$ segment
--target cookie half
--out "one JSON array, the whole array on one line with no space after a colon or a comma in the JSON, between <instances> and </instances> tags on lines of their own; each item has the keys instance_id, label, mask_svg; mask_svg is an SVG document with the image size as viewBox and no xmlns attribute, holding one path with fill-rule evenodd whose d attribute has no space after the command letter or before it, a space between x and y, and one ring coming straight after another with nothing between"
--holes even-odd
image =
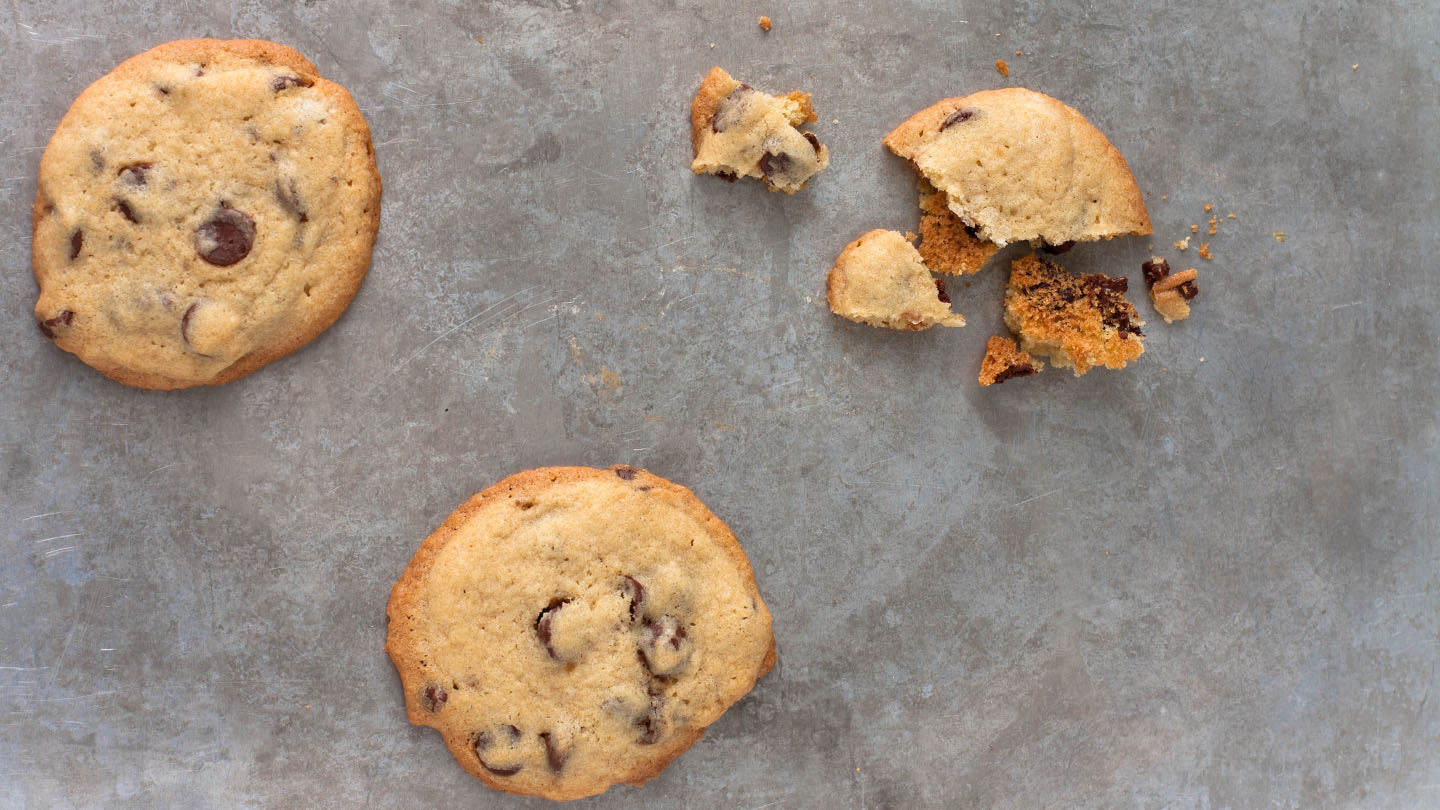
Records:
<instances>
[{"instance_id":1,"label":"cookie half","mask_svg":"<svg viewBox=\"0 0 1440 810\"><path fill-rule=\"evenodd\" d=\"M466 501L425 541L390 594L387 649L401 677L410 722L436 728L460 765L492 788L518 794L569 800L596 794L619 782L642 785L698 740L715 720L775 664L770 614L757 589L748 560L730 530L686 489L637 468L619 466L604 470L580 467L543 468L512 475Z\"/></svg>"},{"instance_id":2,"label":"cookie half","mask_svg":"<svg viewBox=\"0 0 1440 810\"><path fill-rule=\"evenodd\" d=\"M879 327L910 331L924 330L936 325L957 327L966 325L964 317L952 311L943 280L934 278L924 264L920 254L905 236L893 230L876 229L868 232L846 246L826 276L827 302L833 312L846 319Z\"/></svg>"},{"instance_id":3,"label":"cookie half","mask_svg":"<svg viewBox=\"0 0 1440 810\"><path fill-rule=\"evenodd\" d=\"M1153 232L1141 194L1123 157L1106 138L1077 111L1049 96L1022 88L1006 88L944 100L915 114L884 138L887 148L913 162L924 178L946 195L949 208L983 240L1001 246L1022 240L1059 246L1071 241L1091 241Z\"/></svg>"},{"instance_id":4,"label":"cookie half","mask_svg":"<svg viewBox=\"0 0 1440 810\"><path fill-rule=\"evenodd\" d=\"M770 95L742 83L717 66L706 75L692 102L691 117L694 158L691 168L697 174L713 174L732 181L746 176L760 178L772 190L793 194L828 165L828 151L812 133L798 129L799 125L817 120L808 94L797 90L783 96Z\"/></svg>"},{"instance_id":5,"label":"cookie half","mask_svg":"<svg viewBox=\"0 0 1440 810\"><path fill-rule=\"evenodd\" d=\"M367 124L347 90L321 77L312 63L290 48L264 41L199 39L167 43L129 59L86 89L63 117L41 160L33 218L33 268L40 290L34 312L44 335L112 379L143 388L175 388L232 381L298 349L332 324L348 306L366 274L379 221L381 186Z\"/></svg>"}]
</instances>

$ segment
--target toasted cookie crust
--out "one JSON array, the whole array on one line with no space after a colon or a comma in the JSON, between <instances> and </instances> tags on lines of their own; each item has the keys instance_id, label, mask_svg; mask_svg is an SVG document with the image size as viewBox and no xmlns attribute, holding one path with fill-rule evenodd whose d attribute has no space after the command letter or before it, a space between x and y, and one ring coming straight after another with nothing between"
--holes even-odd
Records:
<instances>
[{"instance_id":1,"label":"toasted cookie crust","mask_svg":"<svg viewBox=\"0 0 1440 810\"><path fill-rule=\"evenodd\" d=\"M40 290L34 313L44 335L107 376L129 385L160 389L228 383L298 349L331 325L348 306L365 276L379 222L381 186L367 124L347 90L319 76L313 64L288 47L265 41L200 39L170 42L130 58L82 92L63 117L41 160L33 217L33 268Z\"/></svg>"},{"instance_id":2,"label":"toasted cookie crust","mask_svg":"<svg viewBox=\"0 0 1440 810\"><path fill-rule=\"evenodd\" d=\"M1055 244L1152 233L1143 198L1123 157L1108 140L1076 110L1048 96L1022 88L1006 88L943 100L918 112L887 135L883 141L893 152L913 162L924 178L947 195L950 210L972 224L981 239L1001 246L1016 241Z\"/></svg>"},{"instance_id":3,"label":"toasted cookie crust","mask_svg":"<svg viewBox=\"0 0 1440 810\"><path fill-rule=\"evenodd\" d=\"M580 467L541 468L512 475L467 500L423 543L390 594L387 649L401 677L409 720L438 730L459 764L490 787L518 794L570 800L599 793L620 782L642 785L703 736L705 728L751 688L776 662L770 615L755 585L750 564L731 531L686 489L637 468L618 466L605 470Z\"/></svg>"},{"instance_id":4,"label":"toasted cookie crust","mask_svg":"<svg viewBox=\"0 0 1440 810\"><path fill-rule=\"evenodd\" d=\"M1099 365L1118 370L1144 353L1142 321L1126 298L1128 279L1097 274L1078 277L1057 264L1032 255L1014 260L1005 295L1005 323L1018 338L1020 349L1029 354L1048 358L1054 367L1070 367L1077 377Z\"/></svg>"}]
</instances>

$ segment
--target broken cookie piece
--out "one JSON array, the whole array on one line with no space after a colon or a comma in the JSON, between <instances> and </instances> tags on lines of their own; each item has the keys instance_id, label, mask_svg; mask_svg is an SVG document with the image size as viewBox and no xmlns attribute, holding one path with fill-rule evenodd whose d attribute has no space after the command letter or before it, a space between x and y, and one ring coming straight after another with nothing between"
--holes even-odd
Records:
<instances>
[{"instance_id":1,"label":"broken cookie piece","mask_svg":"<svg viewBox=\"0 0 1440 810\"><path fill-rule=\"evenodd\" d=\"M876 229L865 234L846 246L827 275L827 300L833 312L850 320L879 327L913 331L927 329L934 325L963 326L965 319L951 310L943 281L933 277L923 262L920 254L905 236L895 231Z\"/></svg>"},{"instance_id":2,"label":"broken cookie piece","mask_svg":"<svg viewBox=\"0 0 1440 810\"><path fill-rule=\"evenodd\" d=\"M1199 295L1196 280L1198 273L1194 267L1172 275L1167 261L1161 257L1156 256L1142 265L1143 274L1155 309L1168 323L1186 319L1190 313L1189 301Z\"/></svg>"},{"instance_id":3,"label":"broken cookie piece","mask_svg":"<svg viewBox=\"0 0 1440 810\"><path fill-rule=\"evenodd\" d=\"M1037 374L1044 368L1043 363L1018 348L1014 340L998 336L991 336L987 342L986 351L979 374L979 385L983 387L1004 382L1009 379Z\"/></svg>"},{"instance_id":4,"label":"broken cookie piece","mask_svg":"<svg viewBox=\"0 0 1440 810\"><path fill-rule=\"evenodd\" d=\"M1056 367L1071 367L1078 377L1097 365L1118 370L1144 353L1142 322L1124 295L1129 284L1124 277L1113 278L1100 274L1077 277L1058 265L1033 255L1014 260L1005 297L1005 322L1019 339L1020 348L1026 352L1048 358Z\"/></svg>"},{"instance_id":5,"label":"broken cookie piece","mask_svg":"<svg viewBox=\"0 0 1440 810\"><path fill-rule=\"evenodd\" d=\"M923 178L919 181L920 231L921 239L918 249L926 265L934 272L952 275L972 274L979 271L999 249L996 245L980 238L975 230L949 208L946 196Z\"/></svg>"},{"instance_id":6,"label":"broken cookie piece","mask_svg":"<svg viewBox=\"0 0 1440 810\"><path fill-rule=\"evenodd\" d=\"M793 194L828 165L828 151L811 133L798 129L799 125L817 120L808 95L797 90L782 96L770 95L739 82L718 66L707 74L692 102L691 114L694 157L691 168L697 174L713 174L731 181L747 176L761 179L773 190Z\"/></svg>"}]
</instances>

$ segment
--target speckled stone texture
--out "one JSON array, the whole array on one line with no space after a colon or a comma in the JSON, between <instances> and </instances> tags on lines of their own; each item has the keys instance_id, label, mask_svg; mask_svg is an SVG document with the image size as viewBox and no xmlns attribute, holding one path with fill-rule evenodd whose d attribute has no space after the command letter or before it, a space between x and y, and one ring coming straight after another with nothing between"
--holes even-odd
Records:
<instances>
[{"instance_id":1,"label":"speckled stone texture","mask_svg":"<svg viewBox=\"0 0 1440 810\"><path fill-rule=\"evenodd\" d=\"M0 6L0 306L0 806L7 808L542 807L490 791L459 769L432 730L407 726L397 677L382 650L386 593L423 537L468 495L518 469L555 464L637 464L691 488L741 537L774 615L781 663L700 742L646 788L618 787L586 807L1416 808L1440 805L1440 708L1435 703L1440 590L1440 438L1437 434L1437 47L1440 7L1414 2L709 3L695 2L173 2L28 2ZM157 394L118 386L46 343L31 321L29 214L39 154L73 96L125 57L165 40L203 35L269 37L299 49L353 93L371 122L386 190L374 267L349 313L300 353L223 388ZM1148 198L1156 237L1078 247L1062 259L1074 271L1128 275L1149 336L1144 358L1125 372L1051 373L982 390L974 382L986 337L1001 331L1002 269L950 286L969 327L905 335L848 323L826 311L822 279L841 247L867 229L916 227L914 174L879 139L912 112L943 97L1010 84L1035 88L1075 105L1123 151ZM794 198L691 174L687 106L701 75L716 63L760 87L812 91L832 167ZM1201 292L1189 321L1169 327L1151 314L1139 277L1152 246L1178 269L1199 266ZM1206 237L1206 202L1220 214L1219 235ZM1201 227L1184 255L1169 245Z\"/></svg>"}]
</instances>

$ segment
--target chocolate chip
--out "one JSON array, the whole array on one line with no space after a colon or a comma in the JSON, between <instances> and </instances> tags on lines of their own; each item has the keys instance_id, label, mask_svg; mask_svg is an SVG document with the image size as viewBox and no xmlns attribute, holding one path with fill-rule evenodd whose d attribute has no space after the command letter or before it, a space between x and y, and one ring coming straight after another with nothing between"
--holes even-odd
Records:
<instances>
[{"instance_id":1,"label":"chocolate chip","mask_svg":"<svg viewBox=\"0 0 1440 810\"><path fill-rule=\"evenodd\" d=\"M717 106L712 119L711 127L714 132L719 133L723 132L736 123L740 117L743 106L743 99L754 91L750 86L742 84L723 99Z\"/></svg>"},{"instance_id":2,"label":"chocolate chip","mask_svg":"<svg viewBox=\"0 0 1440 810\"><path fill-rule=\"evenodd\" d=\"M488 732L480 731L475 733L472 739L472 747L481 766L491 773L497 776L512 776L523 769L523 764L517 764L512 767L498 766L493 766L487 763L481 753L494 744L494 737ZM519 729L512 725L501 726L506 731L512 742L518 741L521 735Z\"/></svg>"},{"instance_id":3,"label":"chocolate chip","mask_svg":"<svg viewBox=\"0 0 1440 810\"><path fill-rule=\"evenodd\" d=\"M196 249L201 258L210 264L223 267L232 265L244 259L251 250L255 234L254 220L247 214L222 203L211 215L209 219L197 228L195 236Z\"/></svg>"},{"instance_id":4,"label":"chocolate chip","mask_svg":"<svg viewBox=\"0 0 1440 810\"><path fill-rule=\"evenodd\" d=\"M813 133L807 132L803 132L801 133L814 149L818 156L820 149L820 144L817 138Z\"/></svg>"},{"instance_id":5,"label":"chocolate chip","mask_svg":"<svg viewBox=\"0 0 1440 810\"><path fill-rule=\"evenodd\" d=\"M934 280L937 288L938 298L940 301L947 304L951 303L951 300L946 290L946 285L944 279L936 278Z\"/></svg>"},{"instance_id":6,"label":"chocolate chip","mask_svg":"<svg viewBox=\"0 0 1440 810\"><path fill-rule=\"evenodd\" d=\"M766 178L791 172L794 160L787 154L774 154L767 152L760 158L759 165L763 174Z\"/></svg>"},{"instance_id":7,"label":"chocolate chip","mask_svg":"<svg viewBox=\"0 0 1440 810\"><path fill-rule=\"evenodd\" d=\"M37 321L37 324L40 330L47 338L54 339L56 336L55 327L68 326L72 323L74 315L73 311L69 310L62 310L54 316L48 319Z\"/></svg>"},{"instance_id":8,"label":"chocolate chip","mask_svg":"<svg viewBox=\"0 0 1440 810\"><path fill-rule=\"evenodd\" d=\"M1144 334L1138 326L1131 323L1130 317L1133 311L1124 296L1128 288L1128 279L1124 277L1108 277L1101 274L1083 276L1081 283L1086 294L1092 296L1101 313L1102 321L1105 325L1115 328L1122 339L1131 334L1140 336Z\"/></svg>"},{"instance_id":9,"label":"chocolate chip","mask_svg":"<svg viewBox=\"0 0 1440 810\"><path fill-rule=\"evenodd\" d=\"M78 257L83 247L83 232L77 228L72 234L70 238L70 244L71 248L70 257L72 261Z\"/></svg>"},{"instance_id":10,"label":"chocolate chip","mask_svg":"<svg viewBox=\"0 0 1440 810\"><path fill-rule=\"evenodd\" d=\"M170 95L171 90L168 86L164 85L156 85L156 90L162 95Z\"/></svg>"},{"instance_id":11,"label":"chocolate chip","mask_svg":"<svg viewBox=\"0 0 1440 810\"><path fill-rule=\"evenodd\" d=\"M90 154L93 169L96 173L103 171L105 164L104 158L100 149L93 149Z\"/></svg>"},{"instance_id":12,"label":"chocolate chip","mask_svg":"<svg viewBox=\"0 0 1440 810\"><path fill-rule=\"evenodd\" d=\"M552 646L552 625L555 615L568 600L556 599L551 602L537 617L535 626L537 635L549 656L558 661L561 657Z\"/></svg>"},{"instance_id":13,"label":"chocolate chip","mask_svg":"<svg viewBox=\"0 0 1440 810\"><path fill-rule=\"evenodd\" d=\"M1075 240L1069 240L1058 245L1054 245L1047 243L1043 246L1043 250L1047 253L1054 255L1064 254L1073 248L1075 244Z\"/></svg>"},{"instance_id":14,"label":"chocolate chip","mask_svg":"<svg viewBox=\"0 0 1440 810\"><path fill-rule=\"evenodd\" d=\"M283 75L275 78L271 84L271 89L277 93L292 87L309 87L314 83L296 76L288 75Z\"/></svg>"},{"instance_id":15,"label":"chocolate chip","mask_svg":"<svg viewBox=\"0 0 1440 810\"><path fill-rule=\"evenodd\" d=\"M618 466L614 468L615 474L623 480L627 481L632 480L636 477L638 471L635 468L627 466Z\"/></svg>"},{"instance_id":16,"label":"chocolate chip","mask_svg":"<svg viewBox=\"0 0 1440 810\"><path fill-rule=\"evenodd\" d=\"M651 745L657 743L663 738L665 730L665 724L662 712L665 702L664 697L652 691L649 698L650 702L649 708L646 714L636 721L636 725L642 729L641 735L636 741L641 745Z\"/></svg>"},{"instance_id":17,"label":"chocolate chip","mask_svg":"<svg viewBox=\"0 0 1440 810\"><path fill-rule=\"evenodd\" d=\"M942 122L940 126L940 132L955 124L962 123L971 119L975 114L975 110L967 108L961 108L948 115Z\"/></svg>"},{"instance_id":18,"label":"chocolate chip","mask_svg":"<svg viewBox=\"0 0 1440 810\"><path fill-rule=\"evenodd\" d=\"M970 237L978 239L979 237L978 231L976 227L973 223L961 219L961 223L967 233Z\"/></svg>"},{"instance_id":19,"label":"chocolate chip","mask_svg":"<svg viewBox=\"0 0 1440 810\"><path fill-rule=\"evenodd\" d=\"M630 599L629 615L632 622L639 618L643 609L644 595L644 589L640 582L627 574L624 578L623 589Z\"/></svg>"},{"instance_id":20,"label":"chocolate chip","mask_svg":"<svg viewBox=\"0 0 1440 810\"><path fill-rule=\"evenodd\" d=\"M183 341L188 347L191 343L191 339L189 331L192 315L201 303L197 301L190 304L182 315L180 332Z\"/></svg>"},{"instance_id":21,"label":"chocolate chip","mask_svg":"<svg viewBox=\"0 0 1440 810\"><path fill-rule=\"evenodd\" d=\"M1148 287L1152 287L1157 282L1170 274L1170 268L1167 261L1162 258L1156 257L1147 261L1142 264L1142 271L1144 280Z\"/></svg>"},{"instance_id":22,"label":"chocolate chip","mask_svg":"<svg viewBox=\"0 0 1440 810\"><path fill-rule=\"evenodd\" d=\"M294 217L301 223L308 223L308 214L301 201L295 178L290 178L287 184L282 184L281 180L277 178L274 188L275 195L282 209Z\"/></svg>"},{"instance_id":23,"label":"chocolate chip","mask_svg":"<svg viewBox=\"0 0 1440 810\"><path fill-rule=\"evenodd\" d=\"M1198 294L1198 286L1194 280L1183 283L1176 288L1179 294L1187 301L1195 298Z\"/></svg>"},{"instance_id":24,"label":"chocolate chip","mask_svg":"<svg viewBox=\"0 0 1440 810\"><path fill-rule=\"evenodd\" d=\"M428 713L439 713L448 699L448 691L439 684L432 683L426 685L421 691L421 705Z\"/></svg>"},{"instance_id":25,"label":"chocolate chip","mask_svg":"<svg viewBox=\"0 0 1440 810\"><path fill-rule=\"evenodd\" d=\"M153 167L153 163L141 163L133 164L122 168L117 172L117 176L123 181L131 185L139 187L144 187L147 183L146 173Z\"/></svg>"},{"instance_id":26,"label":"chocolate chip","mask_svg":"<svg viewBox=\"0 0 1440 810\"><path fill-rule=\"evenodd\" d=\"M992 384L1002 383L1007 380L1018 377L1030 376L1037 373L1037 369L1031 364L1022 362L1009 366L1001 371L995 377Z\"/></svg>"},{"instance_id":27,"label":"chocolate chip","mask_svg":"<svg viewBox=\"0 0 1440 810\"><path fill-rule=\"evenodd\" d=\"M116 210L129 221L135 224L139 224L140 220L126 200L121 199L116 201Z\"/></svg>"},{"instance_id":28,"label":"chocolate chip","mask_svg":"<svg viewBox=\"0 0 1440 810\"><path fill-rule=\"evenodd\" d=\"M728 182L733 183L738 180L738 175L732 172L725 171L715 172L715 176Z\"/></svg>"},{"instance_id":29,"label":"chocolate chip","mask_svg":"<svg viewBox=\"0 0 1440 810\"><path fill-rule=\"evenodd\" d=\"M546 752L547 763L552 772L558 773L562 770L570 754L569 748L562 748L549 731L538 734L543 744Z\"/></svg>"},{"instance_id":30,"label":"chocolate chip","mask_svg":"<svg viewBox=\"0 0 1440 810\"><path fill-rule=\"evenodd\" d=\"M642 626L642 635L638 649L642 663L652 673L658 676L667 677L679 671L688 663L691 653L686 640L687 634L683 624L673 617L666 615L657 620L646 618Z\"/></svg>"}]
</instances>

